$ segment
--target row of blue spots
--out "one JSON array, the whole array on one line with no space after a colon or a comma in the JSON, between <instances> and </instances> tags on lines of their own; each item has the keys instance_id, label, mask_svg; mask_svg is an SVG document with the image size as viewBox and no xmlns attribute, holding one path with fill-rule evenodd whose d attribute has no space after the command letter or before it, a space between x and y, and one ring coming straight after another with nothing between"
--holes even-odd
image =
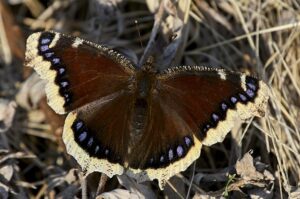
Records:
<instances>
[{"instance_id":1,"label":"row of blue spots","mask_svg":"<svg viewBox=\"0 0 300 199\"><path fill-rule=\"evenodd\" d=\"M178 144L161 153L160 155L155 157L151 157L148 161L144 166L144 169L149 168L158 168L165 167L186 155L190 148L190 147L194 145L193 139L189 136L185 136Z\"/></svg>"},{"instance_id":2,"label":"row of blue spots","mask_svg":"<svg viewBox=\"0 0 300 199\"><path fill-rule=\"evenodd\" d=\"M255 79L249 76L247 76L246 79L246 88L247 86L246 92L247 96L251 99L254 99L258 90L258 81Z\"/></svg>"},{"instance_id":3,"label":"row of blue spots","mask_svg":"<svg viewBox=\"0 0 300 199\"><path fill-rule=\"evenodd\" d=\"M57 75L55 81L56 84L60 87L59 91L62 97L63 96L65 100L65 106L69 104L71 101L71 94L69 90L68 92L68 89L70 85L69 81L66 78L66 68L59 57L55 56L54 52L49 46L55 35L54 33L46 32L44 33L42 33L42 34L39 41L39 45L38 50L39 48L39 54L46 60L51 62L51 69L53 69L57 71Z\"/></svg>"},{"instance_id":4,"label":"row of blue spots","mask_svg":"<svg viewBox=\"0 0 300 199\"><path fill-rule=\"evenodd\" d=\"M251 77L247 76L246 79L246 91L241 91L235 95L230 97L230 99L226 102L221 102L220 108L218 112L215 112L211 114L211 120L204 124L200 128L199 136L201 140L205 139L208 130L217 126L218 122L225 119L227 111L230 108L234 108L237 102L240 102L244 104L249 103L247 102L252 101L255 99L257 90L258 88L258 81L255 79Z\"/></svg>"},{"instance_id":5,"label":"row of blue spots","mask_svg":"<svg viewBox=\"0 0 300 199\"><path fill-rule=\"evenodd\" d=\"M90 156L108 160L111 162L116 162L121 163L121 158L115 154L109 148L104 146L93 136L93 132L91 132L82 120L75 120L71 128L72 128L75 137L75 141L79 144L81 148L85 150Z\"/></svg>"}]
</instances>

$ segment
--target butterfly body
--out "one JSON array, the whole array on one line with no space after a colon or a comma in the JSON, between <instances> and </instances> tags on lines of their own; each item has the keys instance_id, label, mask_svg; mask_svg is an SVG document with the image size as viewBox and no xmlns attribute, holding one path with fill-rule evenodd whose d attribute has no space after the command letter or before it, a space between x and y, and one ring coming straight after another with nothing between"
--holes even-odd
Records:
<instances>
[{"instance_id":1,"label":"butterfly body","mask_svg":"<svg viewBox=\"0 0 300 199\"><path fill-rule=\"evenodd\" d=\"M133 97L132 103L133 102L131 115L129 128L130 130L130 134L128 150L128 154L130 154L132 149L138 142L142 137L144 131L146 127L145 123L146 123L148 118L149 112L149 105L155 91L155 85L156 81L153 73L147 69L147 70L142 69L135 74L134 83L132 87Z\"/></svg>"},{"instance_id":2,"label":"butterfly body","mask_svg":"<svg viewBox=\"0 0 300 199\"><path fill-rule=\"evenodd\" d=\"M142 67L138 68L129 60L120 54L106 47L77 38L53 32L41 32L32 34L27 41L26 64L34 68L40 76L48 81L46 92L50 106L59 114L68 114L65 122L63 136L67 151L72 155L87 173L98 171L103 172L110 176L126 173L140 181L158 179L161 189L171 176L185 169L200 156L202 144L209 145L222 141L226 135L233 127L235 121L239 119L244 120L254 116L262 116L268 99L268 88L264 83L253 77L220 69L195 66L185 66L175 67L162 71L156 70L153 66L153 61L151 56Z\"/></svg>"}]
</instances>

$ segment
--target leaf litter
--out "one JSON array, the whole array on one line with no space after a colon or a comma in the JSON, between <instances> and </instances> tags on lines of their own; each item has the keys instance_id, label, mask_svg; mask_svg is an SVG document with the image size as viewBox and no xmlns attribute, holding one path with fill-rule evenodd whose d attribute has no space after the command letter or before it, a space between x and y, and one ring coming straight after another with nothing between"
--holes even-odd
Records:
<instances>
[{"instance_id":1,"label":"leaf litter","mask_svg":"<svg viewBox=\"0 0 300 199\"><path fill-rule=\"evenodd\" d=\"M258 1L250 0L244 1L164 0L160 1L140 0L76 1L57 1L0 1L1 20L10 18L9 23L2 23L0 30L0 114L1 118L0 151L0 198L100 198L104 196L111 197L163 198L167 197L178 198L222 198L226 197L233 198L247 197L254 198L299 198L300 148L300 119L299 103L300 96L299 31L300 25L299 21L300 5L295 1ZM165 191L160 191L154 182L138 184L122 176L104 180L96 173L85 178L75 161L67 155L60 137L61 128L64 118L55 116L47 106L43 89L44 83L35 76L30 69L22 65L25 42L23 35L27 36L31 33L42 29L46 31L50 29L82 37L97 43L102 43L122 52L136 63L142 63L144 55L155 49L159 49L158 64L162 69L179 65L201 65L217 67L254 74L266 81L271 89L271 97L265 118L255 118L246 124L238 124L230 135L224 141L209 148L205 147L195 165L170 180ZM13 31L17 34L6 34Z\"/></svg>"}]
</instances>

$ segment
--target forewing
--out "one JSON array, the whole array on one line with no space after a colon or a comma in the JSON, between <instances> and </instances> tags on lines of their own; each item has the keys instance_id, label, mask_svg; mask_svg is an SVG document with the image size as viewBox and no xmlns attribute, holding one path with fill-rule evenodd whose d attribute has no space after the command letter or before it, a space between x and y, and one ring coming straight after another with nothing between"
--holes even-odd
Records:
<instances>
[{"instance_id":1,"label":"forewing","mask_svg":"<svg viewBox=\"0 0 300 199\"><path fill-rule=\"evenodd\" d=\"M183 117L184 121L193 121L188 122L193 130L195 136L205 145L210 145L223 140L226 135L232 128L237 119L245 120L253 116L264 116L267 101L269 97L268 88L264 82L250 76L243 74L226 71L222 69L214 69L203 67L196 67L181 67L167 70L164 74L159 77L160 81L161 91L169 94L180 109L184 112Z\"/></svg>"},{"instance_id":2,"label":"forewing","mask_svg":"<svg viewBox=\"0 0 300 199\"><path fill-rule=\"evenodd\" d=\"M46 88L46 92L48 99L48 104L58 113L62 114L75 109L103 97L123 89L128 85L129 78L134 72L134 68L129 60L114 51L102 46L74 37L68 36L54 32L39 32L33 34L28 38L25 64L34 68L40 76L48 81Z\"/></svg>"}]
</instances>

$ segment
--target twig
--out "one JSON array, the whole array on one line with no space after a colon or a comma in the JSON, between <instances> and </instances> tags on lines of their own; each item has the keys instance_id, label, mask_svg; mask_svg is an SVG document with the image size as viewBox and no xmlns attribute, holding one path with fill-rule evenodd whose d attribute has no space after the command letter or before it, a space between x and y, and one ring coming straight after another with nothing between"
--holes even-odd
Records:
<instances>
[{"instance_id":1,"label":"twig","mask_svg":"<svg viewBox=\"0 0 300 199\"><path fill-rule=\"evenodd\" d=\"M96 196L97 196L102 193L104 192L104 190L106 183L108 179L108 176L106 174L102 173L100 178L99 181L98 187L96 192Z\"/></svg>"},{"instance_id":2,"label":"twig","mask_svg":"<svg viewBox=\"0 0 300 199\"><path fill-rule=\"evenodd\" d=\"M82 199L87 199L87 188L86 175L84 173L86 172L80 172L79 175L81 187L82 193Z\"/></svg>"},{"instance_id":3,"label":"twig","mask_svg":"<svg viewBox=\"0 0 300 199\"><path fill-rule=\"evenodd\" d=\"M190 198L189 197L192 186L194 180L195 172L196 164L196 160L193 164L193 170L192 174L191 183L190 183L186 197L186 199Z\"/></svg>"},{"instance_id":4,"label":"twig","mask_svg":"<svg viewBox=\"0 0 300 199\"><path fill-rule=\"evenodd\" d=\"M155 19L153 27L149 41L139 62L138 67L141 67L146 60L144 60L148 57L152 50L155 42L156 37L160 28L165 11L164 8L164 1L165 0L161 1L158 11L155 16Z\"/></svg>"},{"instance_id":5,"label":"twig","mask_svg":"<svg viewBox=\"0 0 300 199\"><path fill-rule=\"evenodd\" d=\"M10 48L8 43L4 25L2 16L0 13L0 44L1 50L3 54L3 59L6 64L10 64L12 60L12 56Z\"/></svg>"}]
</instances>

